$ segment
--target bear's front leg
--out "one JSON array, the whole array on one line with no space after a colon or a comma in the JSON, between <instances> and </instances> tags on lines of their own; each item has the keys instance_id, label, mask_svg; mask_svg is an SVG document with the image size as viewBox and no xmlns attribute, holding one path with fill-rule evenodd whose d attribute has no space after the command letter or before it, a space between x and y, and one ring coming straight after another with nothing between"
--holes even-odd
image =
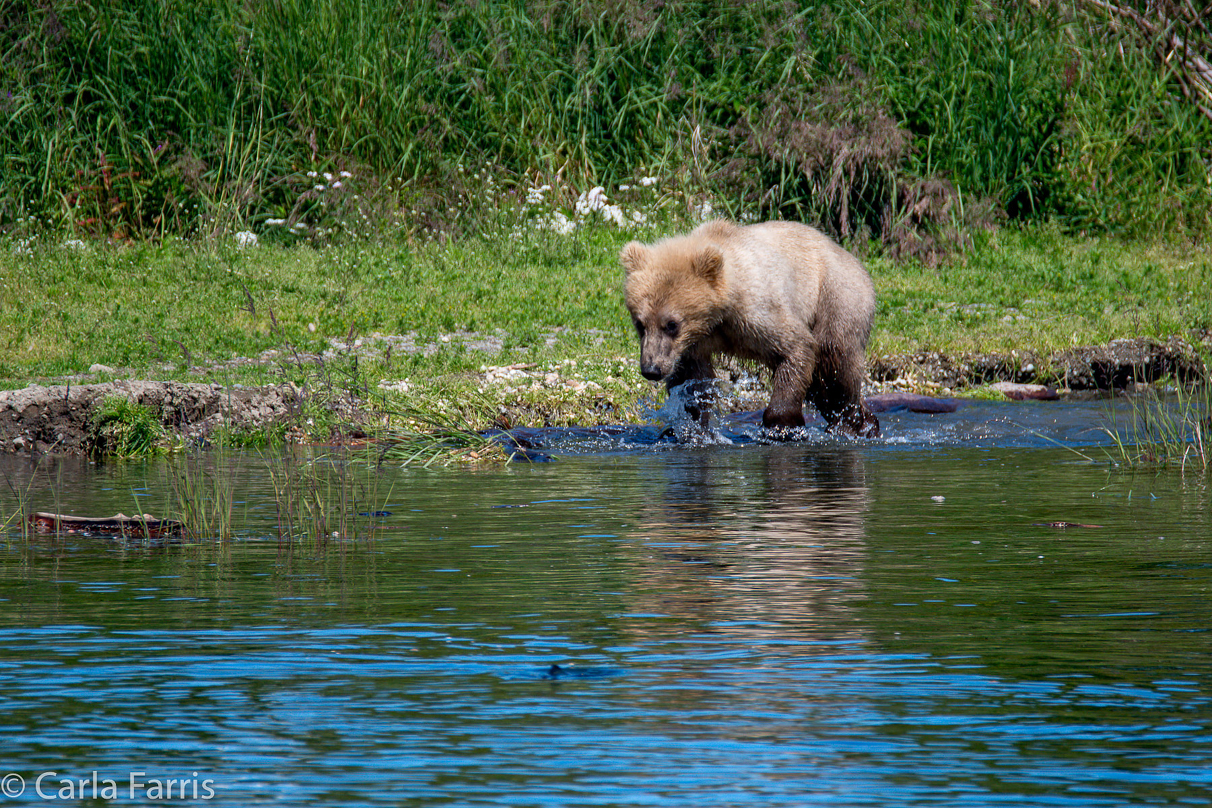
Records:
<instances>
[{"instance_id":1,"label":"bear's front leg","mask_svg":"<svg viewBox=\"0 0 1212 808\"><path fill-rule=\"evenodd\" d=\"M684 384L688 385L684 392L684 409L689 419L698 423L703 429L707 429L710 415L715 403L714 368L710 354L703 354L695 351L683 354L674 371L666 380L667 391Z\"/></svg>"},{"instance_id":2,"label":"bear's front leg","mask_svg":"<svg viewBox=\"0 0 1212 808\"><path fill-rule=\"evenodd\" d=\"M763 413L763 428L770 429L802 428L805 424L803 406L812 373L812 360L802 360L798 362L783 360L774 369L770 403Z\"/></svg>"}]
</instances>

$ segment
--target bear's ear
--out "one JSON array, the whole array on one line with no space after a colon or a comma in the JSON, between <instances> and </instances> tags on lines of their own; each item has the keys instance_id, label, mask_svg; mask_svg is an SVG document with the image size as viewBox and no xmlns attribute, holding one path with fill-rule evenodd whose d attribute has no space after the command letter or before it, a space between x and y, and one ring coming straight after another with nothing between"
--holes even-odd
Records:
<instances>
[{"instance_id":1,"label":"bear's ear","mask_svg":"<svg viewBox=\"0 0 1212 808\"><path fill-rule=\"evenodd\" d=\"M694 273L714 287L718 286L722 278L724 258L720 250L714 246L706 246L699 251L692 260L692 266Z\"/></svg>"},{"instance_id":2,"label":"bear's ear","mask_svg":"<svg viewBox=\"0 0 1212 808\"><path fill-rule=\"evenodd\" d=\"M638 270L643 264L648 252L646 246L637 241L631 241L624 246L620 253L620 260L624 267L627 275L630 275Z\"/></svg>"}]
</instances>

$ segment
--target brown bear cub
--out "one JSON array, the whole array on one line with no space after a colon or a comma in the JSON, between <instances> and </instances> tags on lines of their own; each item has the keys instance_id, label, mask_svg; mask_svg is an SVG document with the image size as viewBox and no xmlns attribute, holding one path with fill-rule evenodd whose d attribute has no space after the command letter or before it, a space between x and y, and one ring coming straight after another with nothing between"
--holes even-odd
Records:
<instances>
[{"instance_id":1,"label":"brown bear cub","mask_svg":"<svg viewBox=\"0 0 1212 808\"><path fill-rule=\"evenodd\" d=\"M860 386L865 374L865 350L873 323L875 300L871 278L857 259L825 235L808 226L787 221L742 226L726 221L711 221L684 236L670 238L648 245L633 241L624 246L619 257L626 271L625 299L641 341L641 375L651 380L665 380L669 389L687 381L714 379L713 354L719 352L763 363L773 371L772 399L763 414L763 426L771 429L803 427L803 402L809 398L832 429L870 438L879 435L879 422L863 403ZM688 403L687 412L705 426L708 413Z\"/></svg>"}]
</instances>

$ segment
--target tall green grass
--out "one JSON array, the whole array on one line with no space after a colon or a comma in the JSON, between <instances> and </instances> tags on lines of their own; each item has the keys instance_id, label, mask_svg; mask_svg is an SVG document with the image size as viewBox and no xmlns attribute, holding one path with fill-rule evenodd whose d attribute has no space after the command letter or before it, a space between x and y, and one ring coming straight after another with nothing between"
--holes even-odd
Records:
<instances>
[{"instance_id":1,"label":"tall green grass","mask_svg":"<svg viewBox=\"0 0 1212 808\"><path fill-rule=\"evenodd\" d=\"M490 171L505 193L556 178L575 189L626 182L639 172L661 176L667 186L711 197L734 213L807 219L845 237L873 236L913 253L959 225L998 215L1056 218L1074 228L1118 231L1169 228L1202 231L1209 226L1212 120L1183 95L1182 67L1155 56L1158 43L1089 3L844 0L814 5L733 0L480 0L402 4L378 0L203 0L12 0L0 12L0 227L19 236L40 229L122 238L264 229L267 219L321 217L327 201L307 172L348 170L363 183L349 213L410 232L426 227L473 229L476 221L451 216L472 168ZM1175 13L1170 27L1195 48L1212 49L1200 22ZM470 200L488 209L499 201Z\"/></svg>"}]
</instances>

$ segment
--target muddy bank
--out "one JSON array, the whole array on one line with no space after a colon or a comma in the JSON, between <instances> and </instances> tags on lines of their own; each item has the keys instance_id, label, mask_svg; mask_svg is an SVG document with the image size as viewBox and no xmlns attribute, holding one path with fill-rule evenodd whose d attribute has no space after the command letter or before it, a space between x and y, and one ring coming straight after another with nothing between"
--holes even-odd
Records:
<instances>
[{"instance_id":1,"label":"muddy bank","mask_svg":"<svg viewBox=\"0 0 1212 808\"><path fill-rule=\"evenodd\" d=\"M222 426L237 430L256 430L290 423L300 411L300 390L288 385L248 388L199 383L143 381L119 381L103 383L29 387L0 393L0 450L12 452L56 452L77 453L87 451L95 438L94 412L107 397L119 396L153 409L166 427L186 439L205 439ZM1201 356L1212 354L1212 334L1201 334L1193 342L1179 338L1161 341L1144 338L1116 340L1106 345L1071 349L1050 354L1019 352L1011 355L981 354L952 356L931 352L869 358L870 393L910 391L944 395L998 382L1047 385L1069 395L1124 388L1169 377L1186 383L1204 379L1207 369ZM597 383L569 378L528 364L504 367L486 367L479 381L483 388L527 383L592 395ZM735 391L740 399L749 394L758 408L767 394L765 385L747 374Z\"/></svg>"},{"instance_id":2,"label":"muddy bank","mask_svg":"<svg viewBox=\"0 0 1212 808\"><path fill-rule=\"evenodd\" d=\"M104 400L113 396L119 396L152 409L166 427L187 439L204 438L223 426L255 429L287 421L297 410L300 393L292 386L245 388L195 383L144 381L117 381L99 384L48 386L33 385L19 390L0 391L0 448L12 452L55 452L78 453L87 451L95 439L94 413Z\"/></svg>"},{"instance_id":3,"label":"muddy bank","mask_svg":"<svg viewBox=\"0 0 1212 808\"><path fill-rule=\"evenodd\" d=\"M1064 391L1101 391L1125 389L1134 384L1151 383L1169 376L1185 384L1203 379L1207 371L1202 357L1212 353L1212 334L1196 335L1195 342L1178 337L1163 341L1146 338L1119 339L1102 346L1080 347L1047 354L1021 350L1012 354L971 354L952 356L931 352L870 358L869 369L872 379L877 382L908 384L923 383L956 390L1004 381L1025 384L1047 384Z\"/></svg>"}]
</instances>

